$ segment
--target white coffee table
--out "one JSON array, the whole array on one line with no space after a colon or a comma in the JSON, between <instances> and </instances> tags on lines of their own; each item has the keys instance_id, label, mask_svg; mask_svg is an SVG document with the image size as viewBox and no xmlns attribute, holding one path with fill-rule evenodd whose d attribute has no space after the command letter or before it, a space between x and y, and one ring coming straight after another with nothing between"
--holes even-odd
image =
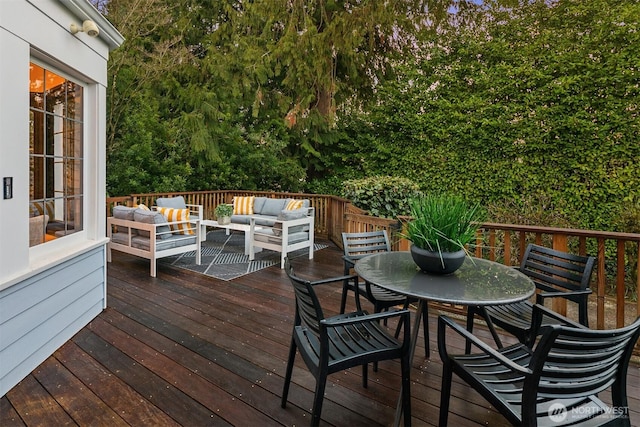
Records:
<instances>
[{"instance_id":1,"label":"white coffee table","mask_svg":"<svg viewBox=\"0 0 640 427\"><path fill-rule=\"evenodd\" d=\"M250 239L250 225L248 224L233 223L225 224L220 224L216 221L212 220L203 220L200 221L202 229L202 236L204 236L203 241L206 240L206 227L212 227L219 228L227 230L228 235L230 230L245 232L244 233L244 237L245 241L244 246L244 254L249 256L250 252L250 248L251 244ZM256 248L255 252L259 252L262 248Z\"/></svg>"}]
</instances>

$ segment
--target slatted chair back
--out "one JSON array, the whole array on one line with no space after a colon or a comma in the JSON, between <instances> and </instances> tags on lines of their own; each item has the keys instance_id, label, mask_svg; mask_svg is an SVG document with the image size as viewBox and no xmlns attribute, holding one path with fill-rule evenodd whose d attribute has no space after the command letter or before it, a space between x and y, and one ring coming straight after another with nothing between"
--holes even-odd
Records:
<instances>
[{"instance_id":1,"label":"slatted chair back","mask_svg":"<svg viewBox=\"0 0 640 427\"><path fill-rule=\"evenodd\" d=\"M371 232L342 233L344 270L344 275L349 275L358 260L369 255L380 252L391 252L391 246L385 229ZM403 303L407 297L374 286L373 293L370 287L366 287L364 282L360 282L357 278L352 281L344 281L341 299L340 313L344 313L346 307L346 303L349 291L355 292L355 300L357 309L361 311L360 296L367 298L370 302L374 304L374 311L379 311Z\"/></svg>"},{"instance_id":2,"label":"slatted chair back","mask_svg":"<svg viewBox=\"0 0 640 427\"><path fill-rule=\"evenodd\" d=\"M584 291L588 290L595 263L595 258L590 256L582 256L556 250L533 244L528 245L519 269L533 280L537 288L543 292L572 291ZM579 304L579 322L588 327L587 304L587 297L583 294L575 294L567 293L566 298Z\"/></svg>"},{"instance_id":3,"label":"slatted chair back","mask_svg":"<svg viewBox=\"0 0 640 427\"><path fill-rule=\"evenodd\" d=\"M294 324L297 326L303 326L307 328L311 331L318 337L320 336L320 323L324 318L324 314L319 301L315 292L311 281L304 280L294 275L293 269L286 259L285 266L286 272L291 281L294 290L296 302L296 311Z\"/></svg>"},{"instance_id":4,"label":"slatted chair back","mask_svg":"<svg viewBox=\"0 0 640 427\"><path fill-rule=\"evenodd\" d=\"M634 347L640 335L640 316L632 325L612 330L593 330L571 321L540 305L533 305L533 335L539 337L533 347L520 343L497 350L483 342L448 317L440 315L438 326L438 344L443 366L439 425L447 426L453 372L477 391L514 425L532 426L543 425L587 425L591 426L610 425L630 426L627 392L627 371ZM447 334L455 332L467 339L480 352L451 355L447 349ZM611 395L609 407L597 395L605 391ZM555 319L555 323L539 327L550 318Z\"/></svg>"},{"instance_id":5,"label":"slatted chair back","mask_svg":"<svg viewBox=\"0 0 640 427\"><path fill-rule=\"evenodd\" d=\"M391 252L391 247L386 230L379 230L379 231L355 233L342 233L343 248L345 257L352 260L356 261L368 255L379 252Z\"/></svg>"},{"instance_id":6,"label":"slatted chair back","mask_svg":"<svg viewBox=\"0 0 640 427\"><path fill-rule=\"evenodd\" d=\"M579 323L588 327L588 298L591 293L589 286L596 259L590 256L582 256L552 249L529 243L523 257L519 270L533 280L537 288L536 303L542 305L549 299L563 298L573 302L577 305ZM521 342L531 344L535 337L531 332L532 305L528 300L500 306L469 307L467 317L467 330L472 333L475 315L490 320L489 325L490 330L498 346L502 348L502 343L494 327L499 326L517 337ZM466 343L466 351L470 349L470 343Z\"/></svg>"},{"instance_id":7,"label":"slatted chair back","mask_svg":"<svg viewBox=\"0 0 640 427\"><path fill-rule=\"evenodd\" d=\"M525 379L523 390L523 407L522 420L525 425L534 425L538 416L537 412L538 404L555 399L574 399L592 397L612 386L613 407L619 409L628 407L626 387L627 370L632 353L640 333L640 316L634 323L626 327L613 330L593 330L585 328L575 328L559 325L545 326L541 331L542 335L532 355L529 367L532 374ZM534 317L540 312L534 310ZM566 411L571 412L570 406Z\"/></svg>"}]
</instances>

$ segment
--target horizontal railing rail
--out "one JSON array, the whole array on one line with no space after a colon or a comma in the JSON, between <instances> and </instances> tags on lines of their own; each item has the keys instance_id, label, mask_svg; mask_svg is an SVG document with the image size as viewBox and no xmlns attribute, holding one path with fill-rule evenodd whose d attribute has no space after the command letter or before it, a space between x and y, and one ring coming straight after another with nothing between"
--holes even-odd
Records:
<instances>
[{"instance_id":1,"label":"horizontal railing rail","mask_svg":"<svg viewBox=\"0 0 640 427\"><path fill-rule=\"evenodd\" d=\"M598 259L592 285L590 324L599 329L618 327L631 323L640 313L640 278L637 271L640 261L640 234L622 233L507 224L484 223L480 225L476 241L470 249L476 256L511 265L518 265L527 243L534 243L577 254L594 256ZM316 217L315 224L316 234L327 238L341 248L341 232L361 232L384 229L390 235L394 250L408 250L411 243L402 237L402 224L410 218L391 219L374 217L354 206L346 199L330 195L233 190L219 190L215 191L173 192L146 194L134 194L130 196L107 198L107 217L113 205L122 204L133 206L141 203L152 207L157 197L185 196L186 203L203 205L205 219L212 219L215 206L221 203L230 203L234 197L251 195L281 198L307 198L315 209ZM570 307L557 303L552 307L565 315ZM633 303L630 293L636 297L637 302Z\"/></svg>"}]
</instances>

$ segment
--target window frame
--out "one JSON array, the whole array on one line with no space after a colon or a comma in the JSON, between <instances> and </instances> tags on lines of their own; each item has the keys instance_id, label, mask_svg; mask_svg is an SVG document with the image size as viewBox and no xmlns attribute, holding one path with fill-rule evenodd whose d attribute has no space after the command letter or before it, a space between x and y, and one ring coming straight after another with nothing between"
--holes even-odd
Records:
<instances>
[{"instance_id":1,"label":"window frame","mask_svg":"<svg viewBox=\"0 0 640 427\"><path fill-rule=\"evenodd\" d=\"M91 152L87 143L88 116L87 111L88 99L94 96L90 83L88 83L77 74L63 71L60 66L56 66L56 61L41 58L31 55L29 59L30 67L33 65L62 78L81 89L79 110L71 116L67 115L68 99L65 91L64 113L60 114L49 110L44 103L40 108L35 108L31 101L31 88L29 95L28 109L29 119L29 147L28 151L29 185L28 191L29 217L33 216L33 205L42 202L41 210L45 211L44 202L54 200L62 201L62 206L55 206L56 213L62 215L62 230L54 237L49 237L45 229L42 242L29 247L30 254L37 255L50 253L70 244L87 239L88 199L86 191L92 185L87 167L89 163L93 163L88 156ZM43 172L47 173L46 168L51 166L54 170L48 172L53 176L58 165L54 165L58 159L62 162L61 167L68 168L69 163L74 164L71 179L77 184L68 191L67 184L70 175L63 169L61 173L62 191L53 190L53 197L47 197L46 180L40 193L43 197L32 198L35 194L34 188L35 184L33 159L42 159L43 164L49 160L49 166L43 165ZM53 122L60 120L57 125L67 126L71 123L73 132L71 136L62 135L61 146L53 150L61 150L63 146L71 147L73 154L51 152L47 153L47 139L49 135L46 128L49 120ZM35 155L33 151L33 117L35 113L42 114L43 152ZM75 230L69 233L69 224L79 217L79 226L74 224ZM69 208L73 208L73 219L69 219ZM71 207L69 201L73 202Z\"/></svg>"}]
</instances>

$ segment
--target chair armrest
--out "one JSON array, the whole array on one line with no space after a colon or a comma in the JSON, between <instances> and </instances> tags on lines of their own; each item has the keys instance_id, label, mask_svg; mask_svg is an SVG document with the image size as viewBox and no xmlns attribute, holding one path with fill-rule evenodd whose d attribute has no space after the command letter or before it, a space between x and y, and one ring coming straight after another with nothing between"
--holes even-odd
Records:
<instances>
[{"instance_id":1,"label":"chair armrest","mask_svg":"<svg viewBox=\"0 0 640 427\"><path fill-rule=\"evenodd\" d=\"M350 268L355 266L356 260L346 255L343 255L342 258L343 260Z\"/></svg>"},{"instance_id":2,"label":"chair armrest","mask_svg":"<svg viewBox=\"0 0 640 427\"><path fill-rule=\"evenodd\" d=\"M511 370L518 372L524 375L531 375L531 370L512 361L501 353L493 348L458 324L446 315L440 315L438 318L438 348L442 362L447 363L451 358L447 350L446 343L446 330L447 326L460 335L484 353L495 359L497 362Z\"/></svg>"},{"instance_id":3,"label":"chair armrest","mask_svg":"<svg viewBox=\"0 0 640 427\"><path fill-rule=\"evenodd\" d=\"M409 321L410 313L409 309L395 310L396 309L388 311L370 314L366 312L362 311L354 313L344 314L338 315L321 320L320 323L328 327L335 327L351 325L370 322L374 321L378 322L378 321L395 317L404 317L403 321ZM407 325L410 323L404 323Z\"/></svg>"},{"instance_id":4,"label":"chair armrest","mask_svg":"<svg viewBox=\"0 0 640 427\"><path fill-rule=\"evenodd\" d=\"M560 325L582 329L589 329L583 325L563 316L556 312L539 304L533 304L532 321L532 335L537 336L539 331L542 320L545 317L551 318L557 321L558 324Z\"/></svg>"},{"instance_id":5,"label":"chair armrest","mask_svg":"<svg viewBox=\"0 0 640 427\"><path fill-rule=\"evenodd\" d=\"M256 218L267 218L273 220L274 224L278 223L282 224L282 229L302 225L307 225L311 226L313 222L314 216L307 216L303 218L286 220L273 219L273 217L266 216L262 215L251 215L249 218L250 223L250 228L255 230L259 233L263 229L273 229L273 226L261 225L256 224Z\"/></svg>"},{"instance_id":6,"label":"chair armrest","mask_svg":"<svg viewBox=\"0 0 640 427\"><path fill-rule=\"evenodd\" d=\"M567 299L572 300L576 299L576 297L587 296L593 293L591 289L580 290L574 291L561 291L548 287L539 287L543 292L536 293L536 303L542 304L546 298L563 298Z\"/></svg>"},{"instance_id":7,"label":"chair armrest","mask_svg":"<svg viewBox=\"0 0 640 427\"><path fill-rule=\"evenodd\" d=\"M325 279L317 280L310 282L311 286L321 285L336 282L342 282L346 280L356 280L358 276L356 275L345 275L343 276L333 277Z\"/></svg>"},{"instance_id":8,"label":"chair armrest","mask_svg":"<svg viewBox=\"0 0 640 427\"><path fill-rule=\"evenodd\" d=\"M191 204L185 204L186 208L189 210L190 214L194 214L197 215L200 220L204 220L203 215L203 205Z\"/></svg>"}]
</instances>

